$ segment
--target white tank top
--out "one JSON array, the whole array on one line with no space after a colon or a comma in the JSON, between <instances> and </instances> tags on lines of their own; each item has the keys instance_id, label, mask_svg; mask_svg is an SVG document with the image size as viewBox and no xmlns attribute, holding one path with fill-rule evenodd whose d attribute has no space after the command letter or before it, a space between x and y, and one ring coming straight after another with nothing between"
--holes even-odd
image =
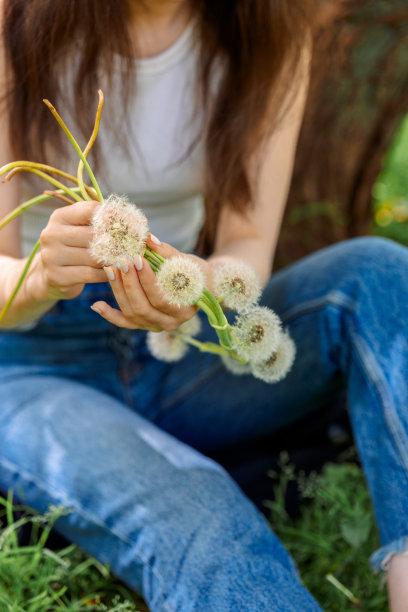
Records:
<instances>
[{"instance_id":1,"label":"white tank top","mask_svg":"<svg viewBox=\"0 0 408 612\"><path fill-rule=\"evenodd\" d=\"M98 137L107 172L96 177L104 196L114 193L125 195L144 211L148 219L150 230L161 239L186 252L193 249L204 220L203 192L204 188L204 146L202 134L202 115L196 112L195 91L197 60L197 50L195 25L192 21L178 40L166 50L155 57L133 60L135 65L136 93L129 103L129 115L125 120L130 150L128 155L115 143L111 133L103 127L108 118L103 112ZM22 214L22 245L24 256L28 254L45 226L52 211L51 206L37 205ZM119 79L121 67L120 57L115 57L115 68L113 76L113 88L109 89L103 78L101 83L107 106L114 101L117 111L121 113ZM60 106L58 110L74 134L78 134L74 119ZM23 196L26 200L36 194L32 185L23 182ZM61 168L75 174L78 160L73 154L73 166ZM44 182L40 189L51 188ZM197 144L189 151L195 140Z\"/></svg>"}]
</instances>

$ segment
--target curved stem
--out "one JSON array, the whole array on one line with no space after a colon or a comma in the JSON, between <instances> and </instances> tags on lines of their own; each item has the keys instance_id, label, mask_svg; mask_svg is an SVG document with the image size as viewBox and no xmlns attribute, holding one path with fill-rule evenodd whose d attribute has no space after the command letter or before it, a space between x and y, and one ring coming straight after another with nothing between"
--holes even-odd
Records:
<instances>
[{"instance_id":1,"label":"curved stem","mask_svg":"<svg viewBox=\"0 0 408 612\"><path fill-rule=\"evenodd\" d=\"M2 180L8 181L16 174L12 171L17 169L20 171L24 170L28 168L33 168L47 172L51 174L54 174L72 182L76 185L78 184L78 179L73 175L49 165L35 162L31 162L24 160L13 162L5 165L0 168L0 177L7 172L11 173ZM84 186L88 196L95 197L95 192L93 188L87 185Z\"/></svg>"},{"instance_id":2,"label":"curved stem","mask_svg":"<svg viewBox=\"0 0 408 612\"><path fill-rule=\"evenodd\" d=\"M93 173L77 142L60 116L53 105L46 98L43 101L49 109L65 133L69 139L74 148L81 160L82 160L97 194L97 199L102 202L103 198L101 191Z\"/></svg>"},{"instance_id":3,"label":"curved stem","mask_svg":"<svg viewBox=\"0 0 408 612\"><path fill-rule=\"evenodd\" d=\"M66 203L68 204L72 204L75 202L69 198L61 193L57 191L47 190L42 191L45 195L49 195L53 198L61 200Z\"/></svg>"},{"instance_id":4,"label":"curved stem","mask_svg":"<svg viewBox=\"0 0 408 612\"><path fill-rule=\"evenodd\" d=\"M104 100L103 92L100 88L98 91L99 101L96 114L94 126L91 136L83 152L85 160L94 143L98 133ZM85 186L83 181L83 177L84 163L81 158L78 165L77 176L78 184L81 190L81 192L84 196L85 190Z\"/></svg>"},{"instance_id":5,"label":"curved stem","mask_svg":"<svg viewBox=\"0 0 408 612\"><path fill-rule=\"evenodd\" d=\"M28 258L25 266L9 299L3 308L0 313L0 322L4 317L10 307L16 296L27 274L29 268L35 255L40 247L40 241L38 240L32 250Z\"/></svg>"},{"instance_id":6,"label":"curved stem","mask_svg":"<svg viewBox=\"0 0 408 612\"><path fill-rule=\"evenodd\" d=\"M21 214L26 210L35 205L48 200L55 196L53 196L46 194L42 195L39 195L24 202L0 220L0 230L12 220L17 217ZM79 188L74 188L73 191L79 191ZM62 193L62 190L57 190L57 191Z\"/></svg>"},{"instance_id":7,"label":"curved stem","mask_svg":"<svg viewBox=\"0 0 408 612\"><path fill-rule=\"evenodd\" d=\"M71 196L74 200L78 201L82 201L82 198L79 196L72 190L56 179L55 179L44 172L35 168L27 167L18 167L10 171L5 180L7 180L19 172L24 171L30 172L37 175L46 180L59 189L62 189L66 194Z\"/></svg>"}]
</instances>

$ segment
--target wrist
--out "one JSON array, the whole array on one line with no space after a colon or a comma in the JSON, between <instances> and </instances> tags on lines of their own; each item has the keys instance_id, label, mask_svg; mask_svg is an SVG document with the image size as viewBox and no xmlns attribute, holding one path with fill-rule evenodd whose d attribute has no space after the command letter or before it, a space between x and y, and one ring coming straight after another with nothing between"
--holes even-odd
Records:
<instances>
[{"instance_id":1,"label":"wrist","mask_svg":"<svg viewBox=\"0 0 408 612\"><path fill-rule=\"evenodd\" d=\"M50 295L50 288L47 284L42 265L41 253L37 253L34 257L29 270L27 276L23 285L24 289L24 294L25 300L28 304L33 303L54 303L58 300ZM21 274L23 268L20 271Z\"/></svg>"}]
</instances>

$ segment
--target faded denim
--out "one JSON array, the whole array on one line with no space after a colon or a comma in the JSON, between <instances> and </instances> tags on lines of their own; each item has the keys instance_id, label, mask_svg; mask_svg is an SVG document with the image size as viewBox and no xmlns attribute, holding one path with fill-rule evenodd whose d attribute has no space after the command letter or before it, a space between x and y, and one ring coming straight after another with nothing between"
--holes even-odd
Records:
<instances>
[{"instance_id":1,"label":"faded denim","mask_svg":"<svg viewBox=\"0 0 408 612\"><path fill-rule=\"evenodd\" d=\"M42 512L51 504L66 504L74 511L58 520L58 530L103 562L109 562L115 574L143 595L153 612L200 611L314 612L321 609L300 583L295 565L260 513L219 465L204 454L273 431L315 411L346 388L353 431L374 505L382 546L372 558L375 569L384 568L392 552L405 549L408 532L408 316L408 249L384 238L365 237L348 240L321 250L272 275L261 299L279 314L297 345L297 356L291 373L278 384L268 385L249 376L236 377L226 372L218 358L192 349L180 363L168 364L154 360L147 352L144 332L116 329L88 308L96 299L111 298L107 284L88 286L76 300L62 301L30 331L0 333L0 488L13 488L22 500ZM207 325L201 337L213 337Z\"/></svg>"}]
</instances>

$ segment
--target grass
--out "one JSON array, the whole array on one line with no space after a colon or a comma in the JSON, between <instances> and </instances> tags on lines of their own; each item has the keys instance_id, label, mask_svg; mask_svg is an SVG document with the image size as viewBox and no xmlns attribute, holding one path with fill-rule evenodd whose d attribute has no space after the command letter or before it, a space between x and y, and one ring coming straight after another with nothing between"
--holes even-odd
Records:
<instances>
[{"instance_id":1,"label":"grass","mask_svg":"<svg viewBox=\"0 0 408 612\"><path fill-rule=\"evenodd\" d=\"M279 482L275 488L273 501L266 502L272 527L288 549L297 563L305 584L326 612L346 612L360 610L367 612L379 612L387 609L386 590L379 577L372 574L368 566L368 557L379 545L371 505L361 469L355 463L345 463L341 465L327 464L321 475L295 476L293 468L283 457ZM12 495L6 499L0 498L3 518L8 524L0 531L0 611L5 612L49 612L60 610L75 612L104 610L129 612L147 610L142 601L111 575L108 567L87 556L73 544L56 551L47 547L48 536L53 525L64 509L52 507L46 515L38 515L28 508L18 521L13 516ZM296 479L304 500L297 518L290 518L285 509L285 494L288 483ZM24 525L32 528L29 546L20 546L18 534Z\"/></svg>"},{"instance_id":2,"label":"grass","mask_svg":"<svg viewBox=\"0 0 408 612\"><path fill-rule=\"evenodd\" d=\"M73 544L56 551L50 549L47 544L52 527L65 510L61 508L50 508L48 513L41 516L25 506L13 506L11 491L7 499L0 497L0 519L4 525L0 532L0 612L52 612L56 611L83 612L97 611L124 612L147 610L140 599L111 575L107 566L87 556ZM28 528L30 532L30 538L28 544L24 546L20 545L19 534ZM19 519L13 514L17 511Z\"/></svg>"},{"instance_id":3,"label":"grass","mask_svg":"<svg viewBox=\"0 0 408 612\"><path fill-rule=\"evenodd\" d=\"M282 462L279 484L275 488L275 500L267 503L269 509L272 528L288 549L297 563L304 583L326 612L350 612L358 610L366 612L380 612L388 609L386 588L382 578L372 573L368 561L369 557L380 545L370 499L361 468L355 463L327 464L321 474L312 474L306 478L301 475L296 478L292 465ZM299 515L293 519L287 513L284 506L285 490L290 481L297 479L303 500Z\"/></svg>"}]
</instances>

